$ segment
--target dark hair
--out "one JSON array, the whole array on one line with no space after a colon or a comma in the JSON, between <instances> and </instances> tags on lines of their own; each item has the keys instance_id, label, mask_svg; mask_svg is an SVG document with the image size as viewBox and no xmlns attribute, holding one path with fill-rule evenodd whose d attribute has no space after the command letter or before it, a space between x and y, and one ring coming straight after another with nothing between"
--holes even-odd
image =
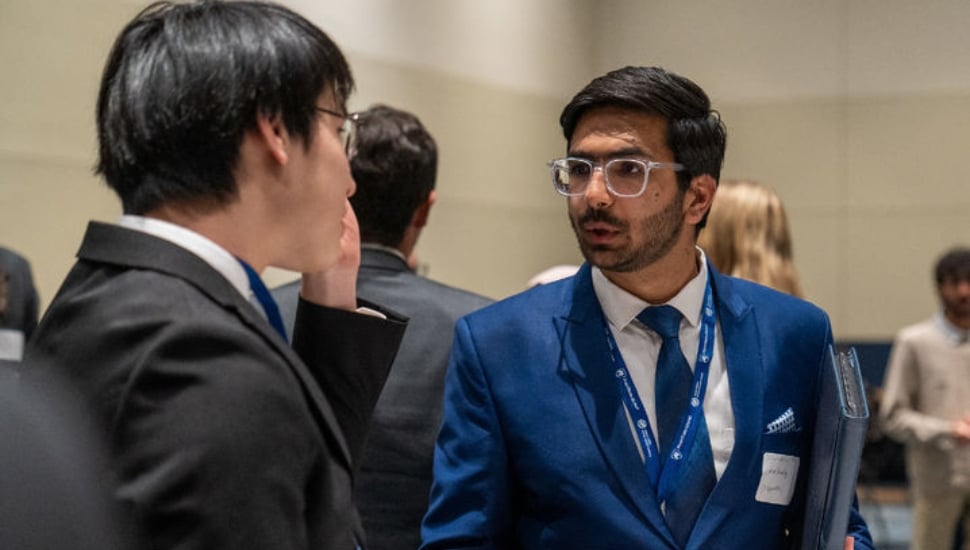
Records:
<instances>
[{"instance_id":1,"label":"dark hair","mask_svg":"<svg viewBox=\"0 0 970 550\"><path fill-rule=\"evenodd\" d=\"M340 50L328 36L304 18L282 6L252 1L228 2L205 0L189 4L154 3L134 18L116 39L103 73L97 106L99 158L96 170L120 197L125 213L142 214L169 202L207 202L218 206L236 198L237 190L233 174L245 132L255 126L258 114L281 119L288 132L303 139L305 147L312 143L317 100L324 91L330 91L342 108L354 85L350 69Z\"/></svg>"},{"instance_id":2,"label":"dark hair","mask_svg":"<svg viewBox=\"0 0 970 550\"><path fill-rule=\"evenodd\" d=\"M416 209L426 200L435 186L437 163L437 147L435 141L415 115L384 105L377 105L361 113L358 119L354 155L351 160L351 171L356 184L356 192L350 199L359 223L362 242L369 242L391 247L399 246Z\"/></svg>"},{"instance_id":3,"label":"dark hair","mask_svg":"<svg viewBox=\"0 0 970 550\"><path fill-rule=\"evenodd\" d=\"M948 251L940 257L936 264L934 272L937 285L941 285L947 280L966 280L970 281L970 248L962 247L956 247Z\"/></svg>"},{"instance_id":4,"label":"dark hair","mask_svg":"<svg viewBox=\"0 0 970 550\"><path fill-rule=\"evenodd\" d=\"M678 184L685 190L693 177L705 174L719 180L726 144L726 128L717 111L712 110L709 98L699 86L688 79L657 67L635 67L630 66L607 73L593 80L572 98L559 117L565 140L570 141L580 118L590 109L600 107L617 107L638 110L667 119L667 144L673 153L675 161L684 165L686 169L678 173ZM703 227L706 218L697 228Z\"/></svg>"}]
</instances>

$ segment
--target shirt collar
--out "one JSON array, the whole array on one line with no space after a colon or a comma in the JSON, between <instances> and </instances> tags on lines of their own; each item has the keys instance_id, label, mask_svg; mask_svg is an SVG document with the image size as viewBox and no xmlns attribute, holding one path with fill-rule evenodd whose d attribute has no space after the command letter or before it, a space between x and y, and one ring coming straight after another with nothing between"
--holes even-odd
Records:
<instances>
[{"instance_id":1,"label":"shirt collar","mask_svg":"<svg viewBox=\"0 0 970 550\"><path fill-rule=\"evenodd\" d=\"M958 345L967 342L970 337L970 332L962 329L956 326L948 320L942 311L939 311L935 316L937 324L943 332L946 339L952 343Z\"/></svg>"},{"instance_id":2,"label":"shirt collar","mask_svg":"<svg viewBox=\"0 0 970 550\"><path fill-rule=\"evenodd\" d=\"M620 331L625 329L643 309L651 305L663 305L665 304L650 304L612 283L597 266L591 269L594 290L605 316L611 325ZM697 275L693 278L672 298L664 305L671 305L678 310L692 327L696 327L700 324L705 289L709 275L705 254L700 248L696 248L700 267Z\"/></svg>"},{"instance_id":3,"label":"shirt collar","mask_svg":"<svg viewBox=\"0 0 970 550\"><path fill-rule=\"evenodd\" d=\"M143 232L168 241L198 256L226 278L241 295L248 300L252 296L248 278L243 268L232 254L214 242L200 234L181 226L157 219L131 215L123 215L117 223L122 227Z\"/></svg>"},{"instance_id":4,"label":"shirt collar","mask_svg":"<svg viewBox=\"0 0 970 550\"><path fill-rule=\"evenodd\" d=\"M408 260L401 251L395 248L375 243L361 243L361 250L370 250L386 252L386 253L391 254L399 258L407 264Z\"/></svg>"}]
</instances>

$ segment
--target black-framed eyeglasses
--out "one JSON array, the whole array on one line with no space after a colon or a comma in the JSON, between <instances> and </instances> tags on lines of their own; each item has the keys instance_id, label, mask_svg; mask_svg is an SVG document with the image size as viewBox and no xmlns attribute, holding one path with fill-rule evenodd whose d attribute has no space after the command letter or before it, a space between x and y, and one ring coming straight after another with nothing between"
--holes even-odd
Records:
<instances>
[{"instance_id":1,"label":"black-framed eyeglasses","mask_svg":"<svg viewBox=\"0 0 970 550\"><path fill-rule=\"evenodd\" d=\"M657 162L628 158L615 158L603 163L575 157L568 157L548 161L556 191L565 196L578 196L584 194L596 170L602 170L604 175L608 191L618 197L636 197L643 194L647 186L651 169L683 170L684 166L678 163Z\"/></svg>"},{"instance_id":2,"label":"black-framed eyeglasses","mask_svg":"<svg viewBox=\"0 0 970 550\"><path fill-rule=\"evenodd\" d=\"M355 145L357 125L360 113L353 113L345 114L321 107L314 108L320 112L342 119L343 122L339 132L341 138L348 158L352 157L356 151Z\"/></svg>"}]
</instances>

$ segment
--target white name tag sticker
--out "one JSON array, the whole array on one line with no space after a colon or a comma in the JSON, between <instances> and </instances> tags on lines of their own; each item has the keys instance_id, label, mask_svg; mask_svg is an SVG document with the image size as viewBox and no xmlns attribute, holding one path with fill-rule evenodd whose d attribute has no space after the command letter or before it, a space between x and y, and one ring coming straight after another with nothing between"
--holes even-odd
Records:
<instances>
[{"instance_id":1,"label":"white name tag sticker","mask_svg":"<svg viewBox=\"0 0 970 550\"><path fill-rule=\"evenodd\" d=\"M786 505L790 503L794 491L800 458L795 456L772 453L764 453L763 458L762 473L756 496L757 501L771 504Z\"/></svg>"}]
</instances>

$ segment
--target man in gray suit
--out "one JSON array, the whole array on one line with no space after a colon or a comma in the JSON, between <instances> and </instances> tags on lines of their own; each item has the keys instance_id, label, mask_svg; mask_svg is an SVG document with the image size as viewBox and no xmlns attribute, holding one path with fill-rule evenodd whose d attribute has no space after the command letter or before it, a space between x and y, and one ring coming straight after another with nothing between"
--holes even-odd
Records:
<instances>
[{"instance_id":1,"label":"man in gray suit","mask_svg":"<svg viewBox=\"0 0 970 550\"><path fill-rule=\"evenodd\" d=\"M351 168L358 192L350 199L359 221L363 255L358 278L358 294L363 298L381 303L411 318L404 339L376 408L355 493L371 549L416 549L420 543L420 524L428 502L431 479L433 449L442 414L443 383L455 320L492 300L421 277L410 269L408 263L435 200L437 149L434 140L414 115L385 106L375 106L357 115L357 131ZM298 291L298 282L274 290L286 323L292 323Z\"/></svg>"}]
</instances>

